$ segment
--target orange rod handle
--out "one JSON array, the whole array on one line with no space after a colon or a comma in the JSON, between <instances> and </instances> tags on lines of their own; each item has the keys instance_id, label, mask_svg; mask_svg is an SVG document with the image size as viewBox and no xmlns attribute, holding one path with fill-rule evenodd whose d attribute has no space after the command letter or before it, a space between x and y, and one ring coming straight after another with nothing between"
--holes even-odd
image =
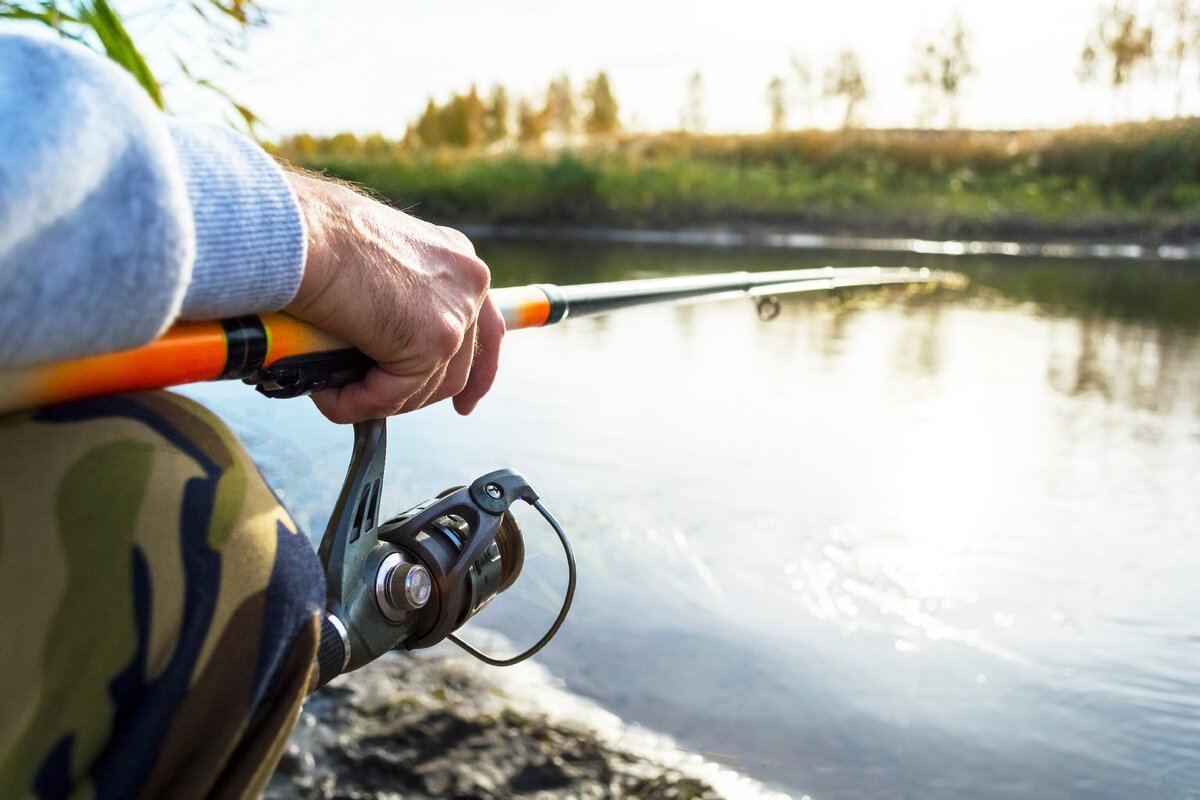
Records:
<instances>
[{"instance_id":1,"label":"orange rod handle","mask_svg":"<svg viewBox=\"0 0 1200 800\"><path fill-rule=\"evenodd\" d=\"M223 378L250 377L230 366L238 344L231 340L229 321L178 322L158 339L140 348L48 364L40 364L0 371L0 413L125 392L156 389ZM261 363L249 365L251 374L258 367L268 367L283 358L350 348L349 344L308 323L281 313L242 320L254 328L261 322L260 337L265 334L265 350L259 340ZM545 325L550 318L550 301L545 292L535 286L493 290L491 294L510 330Z\"/></svg>"}]
</instances>

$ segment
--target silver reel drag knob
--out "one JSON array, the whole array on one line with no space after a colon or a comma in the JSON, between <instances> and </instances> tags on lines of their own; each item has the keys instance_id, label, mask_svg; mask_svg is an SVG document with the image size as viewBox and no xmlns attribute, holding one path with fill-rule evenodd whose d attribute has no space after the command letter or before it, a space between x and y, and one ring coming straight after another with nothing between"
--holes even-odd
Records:
<instances>
[{"instance_id":1,"label":"silver reel drag knob","mask_svg":"<svg viewBox=\"0 0 1200 800\"><path fill-rule=\"evenodd\" d=\"M377 602L381 612L389 621L396 622L403 621L408 612L422 608L428 603L432 595L433 583L431 574L425 566L407 561L400 553L391 553L382 561L377 571L375 585Z\"/></svg>"}]
</instances>

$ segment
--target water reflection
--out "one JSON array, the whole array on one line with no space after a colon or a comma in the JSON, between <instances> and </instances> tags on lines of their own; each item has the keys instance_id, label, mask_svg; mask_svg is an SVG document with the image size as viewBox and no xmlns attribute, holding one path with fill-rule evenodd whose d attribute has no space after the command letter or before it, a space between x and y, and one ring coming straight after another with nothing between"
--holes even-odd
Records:
<instances>
[{"instance_id":1,"label":"water reflection","mask_svg":"<svg viewBox=\"0 0 1200 800\"><path fill-rule=\"evenodd\" d=\"M606 244L637 244L681 246L699 246L711 249L771 248L792 251L831 251L869 253L898 253L912 255L1040 257L1061 261L1073 259L1093 260L1133 260L1200 261L1200 247L1193 245L1171 245L1149 246L1137 243L1042 242L931 240L906 237L888 238L774 231L741 231L706 229L679 230L601 229L582 227L561 227L468 225L462 229L473 237L544 241L595 242Z\"/></svg>"},{"instance_id":2,"label":"water reflection","mask_svg":"<svg viewBox=\"0 0 1200 800\"><path fill-rule=\"evenodd\" d=\"M439 407L393 423L386 512L507 463L523 469L574 536L581 575L575 610L558 640L537 657L576 692L800 796L849 798L1186 797L1200 784L1200 626L1195 597L1200 521L1200 281L1192 266L983 261L952 262L975 278L972 293L892 299L874 292L791 299L774 322L760 323L748 302L638 311L509 337L500 383L475 415L464 420ZM201 391L236 427L309 531L318 530L342 471L348 440L302 404L258 402L232 386ZM757 250L480 242L500 285L531 281L581 282L653 273L816 265ZM480 616L518 644L527 643L553 615L564 579L551 536L531 539L526 580ZM861 255L823 256L820 263L860 263Z\"/></svg>"},{"instance_id":3,"label":"water reflection","mask_svg":"<svg viewBox=\"0 0 1200 800\"><path fill-rule=\"evenodd\" d=\"M1196 370L1196 337L1176 330L1101 318L1086 318L1070 323L1073 332L1056 332L1047 379L1055 389L1074 396L1093 395L1125 407L1145 410L1170 415L1181 401L1185 404L1194 400L1200 387Z\"/></svg>"},{"instance_id":4,"label":"water reflection","mask_svg":"<svg viewBox=\"0 0 1200 800\"><path fill-rule=\"evenodd\" d=\"M1151 324L1195 328L1200 322L1200 261L1125 260L1115 261L1064 260L1044 257L948 256L939 253L869 252L835 249L799 253L767 247L719 248L700 246L664 246L640 242L620 244L568 239L551 242L508 240L483 244L483 253L492 267L498 286L553 280L577 283L679 274L723 272L733 270L763 271L816 266L902 266L963 271L972 278L971 296L980 302L1033 303L1055 314L1147 321Z\"/></svg>"}]
</instances>

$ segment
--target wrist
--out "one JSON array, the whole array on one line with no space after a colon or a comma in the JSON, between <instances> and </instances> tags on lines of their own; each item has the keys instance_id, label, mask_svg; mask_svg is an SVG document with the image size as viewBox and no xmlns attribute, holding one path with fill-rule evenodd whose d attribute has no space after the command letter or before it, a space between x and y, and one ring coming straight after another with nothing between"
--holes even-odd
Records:
<instances>
[{"instance_id":1,"label":"wrist","mask_svg":"<svg viewBox=\"0 0 1200 800\"><path fill-rule=\"evenodd\" d=\"M333 270L333 262L337 248L330 242L337 228L333 219L335 206L329 190L337 185L299 173L288 171L287 178L295 193L301 210L307 244L305 264L299 287L291 303L285 308L286 312L298 317L304 317L315 305L328 286Z\"/></svg>"}]
</instances>

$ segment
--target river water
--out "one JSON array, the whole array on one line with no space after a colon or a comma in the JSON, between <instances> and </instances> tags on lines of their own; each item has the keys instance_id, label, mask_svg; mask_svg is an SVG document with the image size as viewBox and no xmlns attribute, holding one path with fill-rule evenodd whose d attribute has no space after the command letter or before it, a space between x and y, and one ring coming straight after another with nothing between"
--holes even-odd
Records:
<instances>
[{"instance_id":1,"label":"river water","mask_svg":"<svg viewBox=\"0 0 1200 800\"><path fill-rule=\"evenodd\" d=\"M384 511L390 513L502 465L522 469L574 538L580 573L576 607L560 635L538 658L571 691L798 798L1200 798L1200 264L1162 261L1024 258L617 243L480 240L498 286L542 280L565 283L693 272L861 264L950 267L971 275L969 291L906 296L861 292L785 301L779 318L761 323L749 301L644 309L508 336L498 385L471 418L438 406L392 422ZM323 422L306 402L268 402L237 386L208 386L192 391L230 421L315 542L332 504L349 450L350 432ZM565 580L553 536L526 516L530 550L525 578L477 618L518 644L533 642L553 617Z\"/></svg>"}]
</instances>

